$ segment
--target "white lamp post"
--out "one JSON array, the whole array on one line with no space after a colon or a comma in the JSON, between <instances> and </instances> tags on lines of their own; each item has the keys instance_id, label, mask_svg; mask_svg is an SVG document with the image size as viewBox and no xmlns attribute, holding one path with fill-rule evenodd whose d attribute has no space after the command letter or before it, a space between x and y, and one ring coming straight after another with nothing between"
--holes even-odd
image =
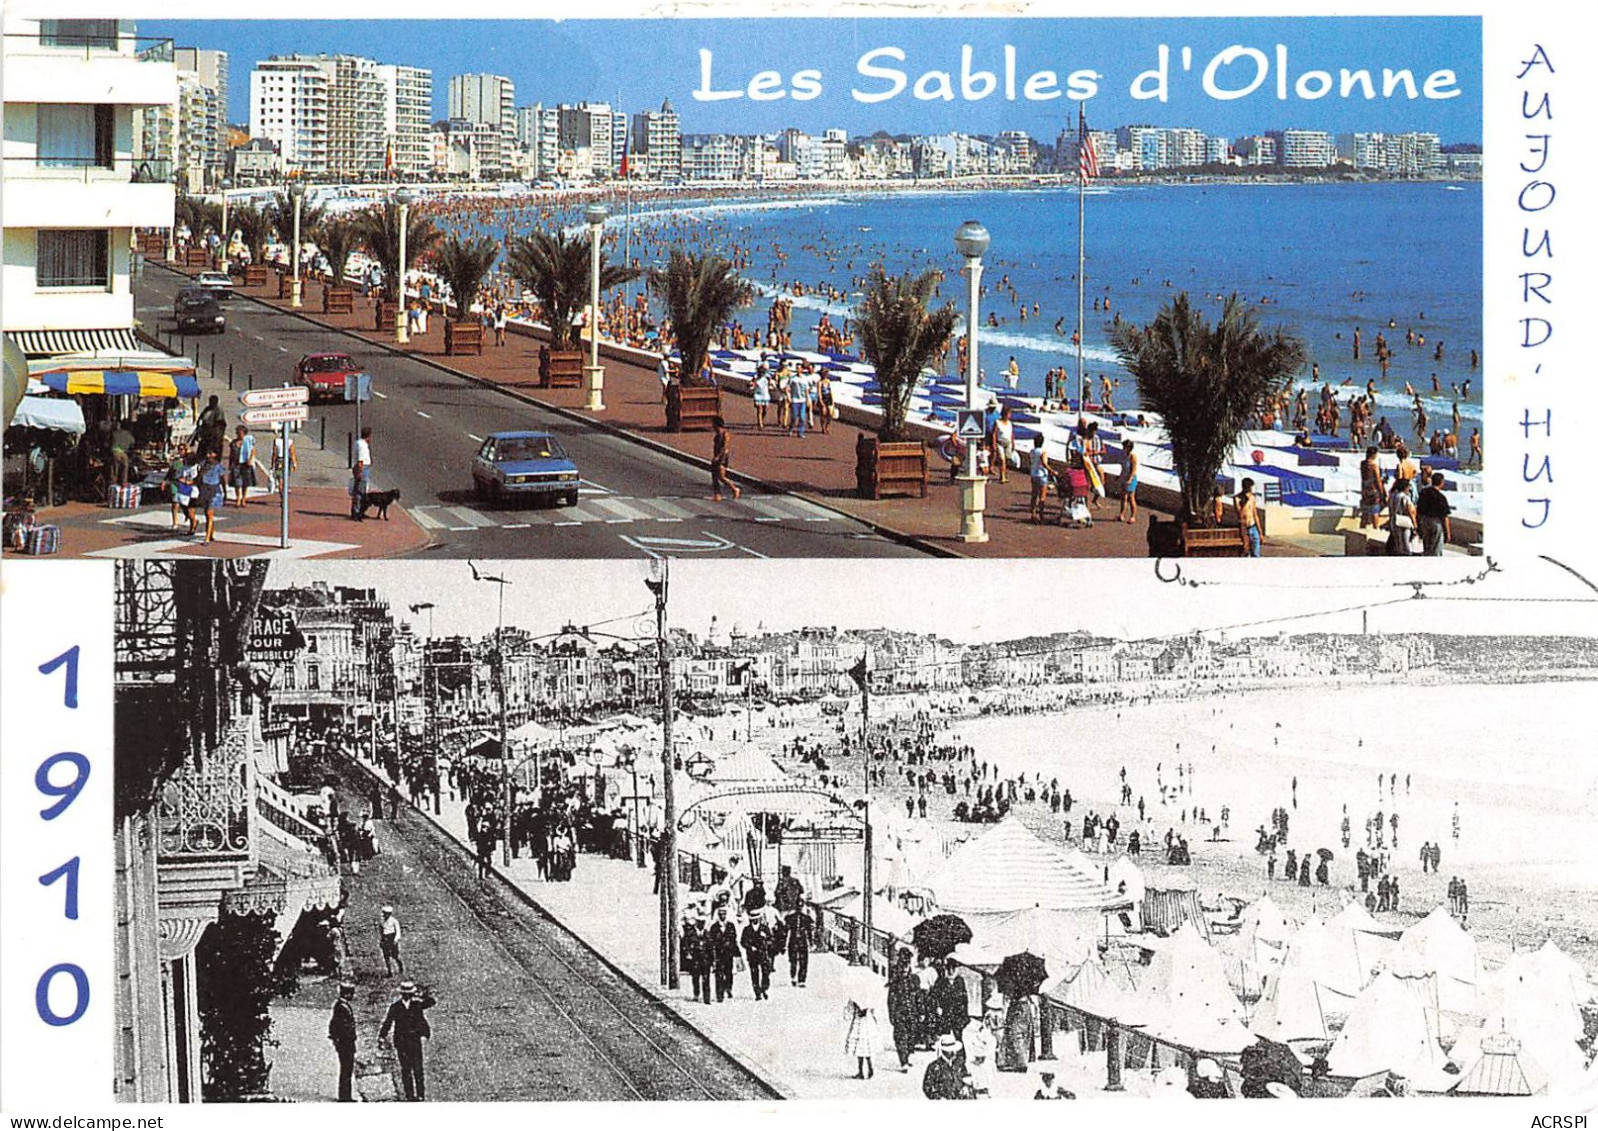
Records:
<instances>
[{"instance_id":1,"label":"white lamp post","mask_svg":"<svg viewBox=\"0 0 1598 1131\"><path fill-rule=\"evenodd\" d=\"M590 341L589 346L589 361L585 369L587 393L587 410L595 412L604 411L603 394L604 373L599 361L599 330L600 258L603 227L609 212L602 203L595 202L587 205L584 215L590 231L590 304L588 317Z\"/></svg>"},{"instance_id":2,"label":"white lamp post","mask_svg":"<svg viewBox=\"0 0 1598 1131\"><path fill-rule=\"evenodd\" d=\"M400 188L393 197L398 207L398 255L396 289L397 300L396 305L395 340L399 345L408 343L405 284L406 268L406 240L408 229L408 213L410 205L416 200L415 194L407 188Z\"/></svg>"},{"instance_id":3,"label":"white lamp post","mask_svg":"<svg viewBox=\"0 0 1598 1131\"><path fill-rule=\"evenodd\" d=\"M978 313L982 257L990 243L989 233L980 222L969 220L961 225L954 235L955 247L965 259L968 288L967 329L966 409L977 411L978 347ZM978 474L977 441L967 439L964 472L958 477L961 512L960 540L969 543L987 542L988 538L984 523L986 478Z\"/></svg>"},{"instance_id":4,"label":"white lamp post","mask_svg":"<svg viewBox=\"0 0 1598 1131\"><path fill-rule=\"evenodd\" d=\"M288 192L293 204L293 239L291 259L292 280L291 285L291 308L298 309L302 306L301 253L301 212L305 189L303 182L296 180L289 185Z\"/></svg>"},{"instance_id":5,"label":"white lamp post","mask_svg":"<svg viewBox=\"0 0 1598 1131\"><path fill-rule=\"evenodd\" d=\"M232 186L231 180L224 178L221 182L221 269L225 272L230 270L231 233L229 223L229 211L230 203L229 190Z\"/></svg>"}]
</instances>

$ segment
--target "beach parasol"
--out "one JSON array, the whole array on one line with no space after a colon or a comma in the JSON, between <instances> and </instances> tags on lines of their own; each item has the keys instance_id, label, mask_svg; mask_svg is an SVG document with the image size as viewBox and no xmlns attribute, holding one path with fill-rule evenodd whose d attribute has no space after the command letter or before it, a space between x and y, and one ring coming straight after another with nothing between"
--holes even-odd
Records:
<instances>
[{"instance_id":1,"label":"beach parasol","mask_svg":"<svg viewBox=\"0 0 1598 1131\"><path fill-rule=\"evenodd\" d=\"M959 944L970 942L973 936L970 928L961 917L950 914L939 914L917 923L912 932L912 939L919 956L939 959L946 958Z\"/></svg>"},{"instance_id":2,"label":"beach parasol","mask_svg":"<svg viewBox=\"0 0 1598 1131\"><path fill-rule=\"evenodd\" d=\"M1335 858L1332 850L1323 847L1317 850L1318 857L1323 861L1330 861Z\"/></svg>"},{"instance_id":3,"label":"beach parasol","mask_svg":"<svg viewBox=\"0 0 1598 1131\"><path fill-rule=\"evenodd\" d=\"M1027 951L1005 957L994 973L995 986L1008 998L1026 997L1037 993L1048 976L1045 960Z\"/></svg>"},{"instance_id":4,"label":"beach parasol","mask_svg":"<svg viewBox=\"0 0 1598 1131\"><path fill-rule=\"evenodd\" d=\"M835 980L838 987L848 999L859 1007L884 1010L886 1000L886 983L871 967L851 965L838 972Z\"/></svg>"}]
</instances>

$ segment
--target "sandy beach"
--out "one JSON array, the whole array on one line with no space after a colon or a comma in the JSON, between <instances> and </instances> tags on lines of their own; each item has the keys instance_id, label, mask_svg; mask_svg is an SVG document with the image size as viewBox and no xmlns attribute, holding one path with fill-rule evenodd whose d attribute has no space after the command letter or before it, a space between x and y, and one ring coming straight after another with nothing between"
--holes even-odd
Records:
<instances>
[{"instance_id":1,"label":"sandy beach","mask_svg":"<svg viewBox=\"0 0 1598 1131\"><path fill-rule=\"evenodd\" d=\"M1585 733L1579 713L1585 685L1578 683L1412 685L1362 682L1081 707L1052 713L938 720L939 742L969 744L1004 777L1056 780L1073 794L1072 829L1078 836L1084 812L1116 813L1126 836L1137 827L1145 844L1158 849L1168 828L1189 839L1193 865L1171 869L1147 849L1140 861L1153 884L1176 876L1195 885L1207 904L1219 894L1250 900L1266 892L1296 917L1332 914L1357 884L1353 852L1365 844L1365 820L1380 809L1402 894L1401 911L1379 916L1400 929L1446 901L1447 883L1458 874L1471 886L1471 930L1489 967L1550 938L1592 972L1598 972L1598 921L1592 893L1598 885L1598 762L1569 746L1569 735ZM1254 852L1256 830L1278 806L1289 810L1290 846L1301 852L1330 847L1334 853L1330 888L1266 880L1264 860ZM839 725L859 727L858 706L844 718L820 718L776 729L756 723L755 742L771 750L801 734L829 741L830 772L860 782L860 759L841 757L836 747ZM1064 842L1063 820L1043 804L1020 802L1015 811L1028 826L1047 839ZM939 791L928 795L928 818L954 833L978 835L988 826L961 824L950 815L957 799ZM889 775L885 807L903 821L903 770ZM1442 846L1438 873L1422 873L1418 848L1427 841ZM1352 825L1350 848L1342 849L1340 825L1345 804ZM1133 791L1134 805L1119 804L1121 767ZM779 761L796 773L811 769L779 753ZM1390 815L1399 813L1398 848L1393 851ZM1223 806L1231 819L1213 840ZM1145 820L1137 822L1136 798L1145 799ZM1460 836L1451 828L1457 802Z\"/></svg>"}]
</instances>

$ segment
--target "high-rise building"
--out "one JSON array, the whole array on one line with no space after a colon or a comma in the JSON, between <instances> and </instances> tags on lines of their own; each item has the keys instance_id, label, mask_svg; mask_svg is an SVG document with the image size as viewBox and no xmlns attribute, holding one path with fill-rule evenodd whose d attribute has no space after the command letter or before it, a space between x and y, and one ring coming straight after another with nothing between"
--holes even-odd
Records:
<instances>
[{"instance_id":1,"label":"high-rise building","mask_svg":"<svg viewBox=\"0 0 1598 1131\"><path fill-rule=\"evenodd\" d=\"M485 177L504 176L514 168L513 154L517 139L514 83L507 77L482 73L451 76L446 97L448 118L468 121L486 128L478 131L478 158Z\"/></svg>"},{"instance_id":2,"label":"high-rise building","mask_svg":"<svg viewBox=\"0 0 1598 1131\"><path fill-rule=\"evenodd\" d=\"M8 19L4 20L3 67L4 73L5 167L0 204L3 215L3 332L33 358L102 348L137 353L130 273L135 228L171 229L175 207L171 165L159 155L142 151L142 114L173 107L179 97L171 42L137 39L133 21L112 19Z\"/></svg>"},{"instance_id":3,"label":"high-rise building","mask_svg":"<svg viewBox=\"0 0 1598 1131\"><path fill-rule=\"evenodd\" d=\"M347 55L274 56L258 64L251 75L250 136L277 141L285 169L352 177L377 176L391 167L401 172L419 172L431 166L429 131L431 96L431 71L400 65L385 65L368 58Z\"/></svg>"},{"instance_id":4,"label":"high-rise building","mask_svg":"<svg viewBox=\"0 0 1598 1131\"><path fill-rule=\"evenodd\" d=\"M189 190L194 191L214 185L225 173L227 143L229 83L229 59L226 51L179 46L173 53L180 89L176 120L177 158L181 177L185 176Z\"/></svg>"},{"instance_id":5,"label":"high-rise building","mask_svg":"<svg viewBox=\"0 0 1598 1131\"><path fill-rule=\"evenodd\" d=\"M562 104L558 107L559 146L564 159L569 153L575 173L600 179L614 175L617 151L614 146L615 129L623 115L615 114L608 103L583 102L573 106Z\"/></svg>"},{"instance_id":6,"label":"high-rise building","mask_svg":"<svg viewBox=\"0 0 1598 1131\"><path fill-rule=\"evenodd\" d=\"M1332 134L1320 130L1287 129L1279 131L1271 131L1269 135L1277 141L1277 162L1284 168L1322 168L1335 164L1337 156L1336 144Z\"/></svg>"},{"instance_id":7,"label":"high-rise building","mask_svg":"<svg viewBox=\"0 0 1598 1131\"><path fill-rule=\"evenodd\" d=\"M385 166L391 161L393 170L401 175L416 175L427 171L433 165L430 136L432 101L432 74L430 70L398 64L384 64L378 68L384 87L384 125L388 150L385 156Z\"/></svg>"},{"instance_id":8,"label":"high-rise building","mask_svg":"<svg viewBox=\"0 0 1598 1131\"><path fill-rule=\"evenodd\" d=\"M524 169L533 178L553 178L559 175L560 135L559 108L536 103L530 106L518 107L515 113L517 143L527 155Z\"/></svg>"}]
</instances>

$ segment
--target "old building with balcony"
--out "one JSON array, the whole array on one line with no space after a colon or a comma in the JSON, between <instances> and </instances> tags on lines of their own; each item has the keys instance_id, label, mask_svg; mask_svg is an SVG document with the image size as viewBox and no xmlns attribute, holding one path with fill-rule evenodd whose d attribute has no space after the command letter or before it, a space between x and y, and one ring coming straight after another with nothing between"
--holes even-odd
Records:
<instances>
[{"instance_id":1,"label":"old building with balcony","mask_svg":"<svg viewBox=\"0 0 1598 1131\"><path fill-rule=\"evenodd\" d=\"M135 120L147 110L172 109L179 95L171 40L138 37L132 21L111 19L8 19L4 22L3 73L4 118L3 179L3 327L31 358L104 349L136 352L131 274L135 228L171 229L175 196L170 161L142 153L142 127Z\"/></svg>"}]
</instances>

